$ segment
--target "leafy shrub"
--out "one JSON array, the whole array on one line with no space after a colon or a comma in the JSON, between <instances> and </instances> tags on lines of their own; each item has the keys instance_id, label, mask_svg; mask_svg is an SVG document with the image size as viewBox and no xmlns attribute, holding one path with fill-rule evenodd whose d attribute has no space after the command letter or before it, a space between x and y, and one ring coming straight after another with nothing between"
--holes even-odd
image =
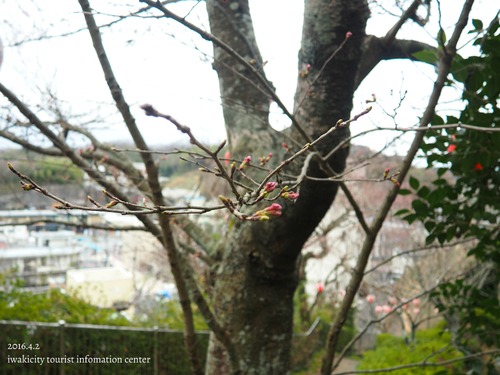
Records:
<instances>
[{"instance_id":1,"label":"leafy shrub","mask_svg":"<svg viewBox=\"0 0 500 375\"><path fill-rule=\"evenodd\" d=\"M44 322L56 322L63 320L68 323L102 324L103 325L125 325L129 324L128 320L111 309L104 309L93 306L80 299L69 296L58 290L53 289L46 293L40 294L24 291L16 286L6 291L0 290L0 320L14 320Z\"/></svg>"},{"instance_id":2,"label":"leafy shrub","mask_svg":"<svg viewBox=\"0 0 500 375\"><path fill-rule=\"evenodd\" d=\"M449 333L444 331L442 325L434 328L417 332L415 340L408 344L403 338L397 337L387 334L382 334L377 337L376 349L363 353L362 359L358 367L359 370L369 370L382 369L410 364L422 363L424 361L427 363L436 363L453 359L459 358L463 355L451 346L451 338ZM414 374L423 375L446 374L462 374L461 365L459 361L443 366L418 366L401 369L391 372L391 374Z\"/></svg>"}]
</instances>

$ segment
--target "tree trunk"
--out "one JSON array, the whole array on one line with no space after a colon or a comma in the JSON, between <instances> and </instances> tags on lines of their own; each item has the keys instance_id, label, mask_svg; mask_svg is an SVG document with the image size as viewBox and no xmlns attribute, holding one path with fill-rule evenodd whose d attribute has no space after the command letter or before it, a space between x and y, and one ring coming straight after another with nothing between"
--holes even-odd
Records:
<instances>
[{"instance_id":1,"label":"tree trunk","mask_svg":"<svg viewBox=\"0 0 500 375\"><path fill-rule=\"evenodd\" d=\"M303 245L329 208L337 191L336 183L305 180L300 189L300 196L296 203L279 202L283 205L283 215L266 222L235 222L228 225L229 229L220 262L215 271L214 306L216 315L220 323L233 339L240 365L241 374L287 374L290 370L290 355L293 319L293 297L298 281L298 260ZM326 1L306 1L302 45L299 57L299 71L295 105L296 119L308 136L314 138L325 132L341 118L346 120L350 114L365 25L369 14L366 0ZM262 83L256 83L253 73L218 46L214 45L214 68L218 74L228 136L234 157L241 158L246 155L262 156L272 152L277 156L283 153L279 148L284 136L272 130L268 123L269 98L264 95ZM258 68L263 63L255 39L247 0L228 1L218 0L206 0L212 34L221 40ZM230 370L224 349L212 336L205 373L212 375L228 374ZM317 146L324 155L349 135L348 128L343 128ZM343 147L328 161L335 171L343 171L349 148ZM287 133L302 145L308 142L295 126ZM325 64L346 37L348 30L353 34L344 47L329 63ZM311 163L308 175L325 176L317 164ZM301 167L298 162L291 170Z\"/></svg>"}]
</instances>

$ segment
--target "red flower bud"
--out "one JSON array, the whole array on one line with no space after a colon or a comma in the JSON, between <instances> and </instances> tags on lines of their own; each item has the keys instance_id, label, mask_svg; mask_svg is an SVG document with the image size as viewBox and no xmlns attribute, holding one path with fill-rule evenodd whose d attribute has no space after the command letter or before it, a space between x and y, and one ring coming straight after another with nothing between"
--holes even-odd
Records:
<instances>
[{"instance_id":1,"label":"red flower bud","mask_svg":"<svg viewBox=\"0 0 500 375\"><path fill-rule=\"evenodd\" d=\"M323 283L318 283L316 286L317 294L321 294L323 293L325 288Z\"/></svg>"}]
</instances>

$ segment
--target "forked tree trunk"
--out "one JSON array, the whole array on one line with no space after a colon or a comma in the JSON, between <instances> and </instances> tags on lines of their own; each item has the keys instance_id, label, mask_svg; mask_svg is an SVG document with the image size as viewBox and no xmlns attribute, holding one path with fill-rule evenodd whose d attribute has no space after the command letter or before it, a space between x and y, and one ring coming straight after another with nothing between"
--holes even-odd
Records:
<instances>
[{"instance_id":1,"label":"forked tree trunk","mask_svg":"<svg viewBox=\"0 0 500 375\"><path fill-rule=\"evenodd\" d=\"M329 208L337 191L336 183L306 181L300 186L300 196L296 203L284 203L283 216L264 222L231 222L221 260L215 273L214 309L220 323L233 339L242 374L285 374L289 372L293 316L293 297L297 284L297 266L302 246ZM311 0L305 2L305 8L302 47L299 55L298 79L295 103L296 118L310 137L315 138L333 126L340 118L347 119L350 114L357 70L361 54L361 43L369 14L366 0L321 1ZM283 156L283 151L277 146L287 139L269 126L269 98L254 84L255 78L249 70L215 44L214 49L214 68L218 74L228 136L234 157L240 158L251 154L254 158L273 152L275 156ZM206 0L212 33L257 67L263 64L255 39L247 0ZM224 349L212 336L208 356L206 373L210 375L230 374L230 370ZM325 154L349 135L348 129L342 129L320 144L319 148ZM345 146L328 161L336 172L343 170L349 150ZM325 63L344 40L348 30L353 34L343 49L324 67ZM308 141L293 127L288 134L302 145ZM307 174L323 176L321 169L312 162ZM299 74L310 66L307 76ZM300 166L291 166L297 171ZM322 69L322 75L315 78Z\"/></svg>"}]
</instances>

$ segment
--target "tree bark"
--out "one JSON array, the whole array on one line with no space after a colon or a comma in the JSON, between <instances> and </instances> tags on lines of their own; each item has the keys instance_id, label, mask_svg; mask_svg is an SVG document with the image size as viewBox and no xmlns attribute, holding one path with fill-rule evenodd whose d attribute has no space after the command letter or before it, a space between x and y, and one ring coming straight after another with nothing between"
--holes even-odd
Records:
<instances>
[{"instance_id":1,"label":"tree bark","mask_svg":"<svg viewBox=\"0 0 500 375\"><path fill-rule=\"evenodd\" d=\"M213 305L220 323L233 339L239 359L241 374L285 374L289 372L293 317L293 297L298 281L298 262L302 246L330 207L337 191L336 183L305 180L300 189L300 196L296 203L284 203L283 216L267 222L234 222L230 224L221 260L216 269ZM302 45L299 55L299 73L309 64L308 75L298 74L298 81L295 104L296 119L303 131L294 126L287 133L300 144L308 143L304 133L311 139L325 132L339 120L349 118L366 22L369 15L366 1L315 1L306 1ZM218 74L228 136L234 156L280 154L278 146L285 139L268 125L269 99L264 95L265 89L248 69L215 44L214 49L214 67ZM247 0L229 1L206 0L212 34L258 67L263 63L255 39ZM209 351L206 373L211 375L231 373L224 349L212 336ZM319 151L325 154L349 135L348 128L343 128L319 144ZM335 171L343 171L349 148L343 148L327 161ZM318 176L325 176L320 167L312 162L307 174ZM330 60L334 53L345 39L348 31L353 35L342 49Z\"/></svg>"}]
</instances>

